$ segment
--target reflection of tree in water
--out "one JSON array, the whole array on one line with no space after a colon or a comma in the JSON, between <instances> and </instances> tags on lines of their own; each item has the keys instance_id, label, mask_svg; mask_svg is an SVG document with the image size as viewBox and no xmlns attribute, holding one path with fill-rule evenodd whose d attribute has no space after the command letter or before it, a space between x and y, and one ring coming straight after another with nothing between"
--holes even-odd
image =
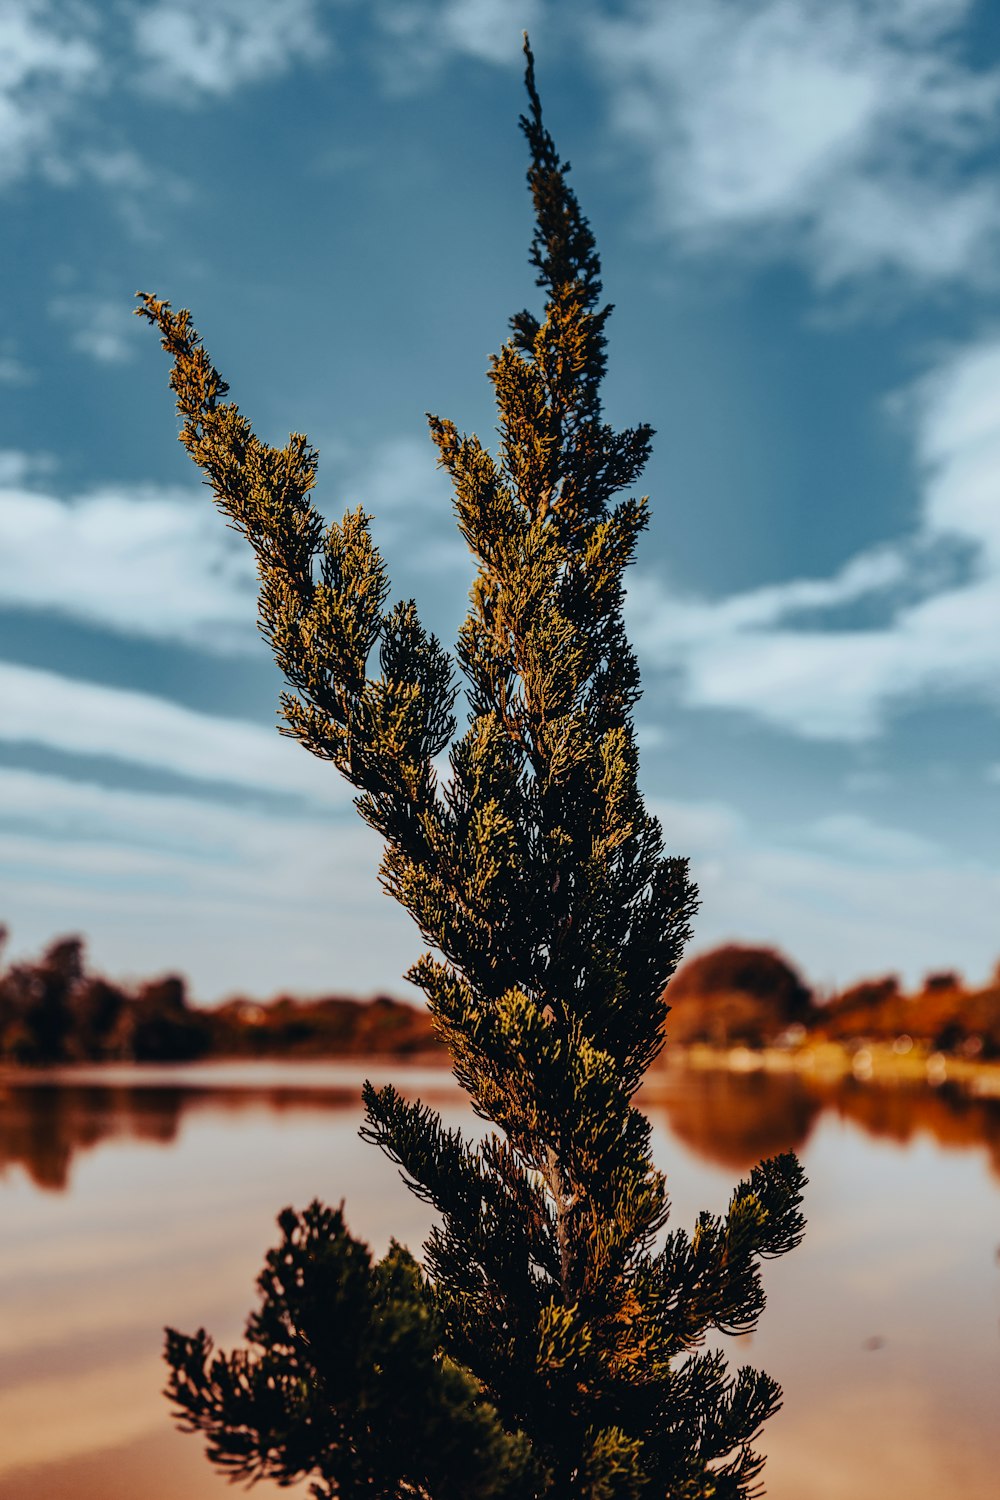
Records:
<instances>
[{"instance_id":1,"label":"reflection of tree in water","mask_svg":"<svg viewBox=\"0 0 1000 1500\"><path fill-rule=\"evenodd\" d=\"M947 1085L937 1089L916 1085L821 1081L799 1073L666 1068L654 1074L642 1092L641 1105L655 1122L658 1118L697 1156L730 1169L745 1170L763 1158L788 1150L802 1150L823 1110L832 1110L873 1137L905 1144L924 1133L945 1149L987 1148L992 1169L1000 1179L1000 1100L970 1097ZM32 1084L0 1090L0 1174L18 1164L40 1189L65 1190L75 1154L115 1139L169 1145L176 1139L184 1116L203 1111L232 1114L254 1109L272 1112L358 1109L358 1090L297 1085L209 1087L49 1084Z\"/></svg>"},{"instance_id":2,"label":"reflection of tree in water","mask_svg":"<svg viewBox=\"0 0 1000 1500\"><path fill-rule=\"evenodd\" d=\"M925 1133L944 1149L967 1149L985 1145L994 1174L1000 1179L1000 1100L975 1097L947 1085L937 1088L907 1083L880 1084L816 1079L800 1073L734 1072L723 1069L667 1070L661 1072L643 1096L642 1105L654 1120L662 1113L672 1133L697 1155L721 1166L745 1170L763 1157L787 1150L801 1151L822 1111L832 1110L873 1137L905 1144Z\"/></svg>"},{"instance_id":3,"label":"reflection of tree in water","mask_svg":"<svg viewBox=\"0 0 1000 1500\"><path fill-rule=\"evenodd\" d=\"M0 1090L0 1176L14 1164L22 1167L36 1186L55 1191L67 1188L74 1154L114 1139L169 1145L176 1139L182 1116L198 1110L231 1113L262 1107L274 1112L307 1108L341 1108L359 1105L360 1091L329 1088L306 1090L297 1087L243 1088L107 1085L29 1084Z\"/></svg>"},{"instance_id":4,"label":"reflection of tree in water","mask_svg":"<svg viewBox=\"0 0 1000 1500\"><path fill-rule=\"evenodd\" d=\"M166 1145L175 1139L185 1091L179 1089L62 1085L11 1088L0 1102L0 1172L15 1164L22 1166L38 1187L57 1190L66 1188L73 1155L110 1139L131 1139Z\"/></svg>"},{"instance_id":5,"label":"reflection of tree in water","mask_svg":"<svg viewBox=\"0 0 1000 1500\"><path fill-rule=\"evenodd\" d=\"M790 1149L799 1152L808 1138L822 1106L801 1075L793 1073L735 1072L724 1069L669 1069L655 1075L640 1103L653 1120L663 1114L672 1134L703 1159L741 1171L768 1157Z\"/></svg>"},{"instance_id":6,"label":"reflection of tree in water","mask_svg":"<svg viewBox=\"0 0 1000 1500\"><path fill-rule=\"evenodd\" d=\"M1000 1100L969 1095L952 1085L945 1084L936 1089L914 1084L876 1087L849 1080L833 1091L829 1102L842 1117L862 1127L867 1134L905 1144L920 1134L929 1135L938 1145L948 1149L965 1149L985 1145L993 1174L1000 1179Z\"/></svg>"}]
</instances>

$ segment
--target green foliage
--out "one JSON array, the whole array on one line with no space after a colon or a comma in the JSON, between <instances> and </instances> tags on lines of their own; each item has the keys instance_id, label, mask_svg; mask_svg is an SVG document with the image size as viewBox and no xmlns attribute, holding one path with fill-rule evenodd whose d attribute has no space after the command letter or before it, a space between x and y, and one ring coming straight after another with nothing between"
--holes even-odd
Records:
<instances>
[{"instance_id":1,"label":"green foliage","mask_svg":"<svg viewBox=\"0 0 1000 1500\"><path fill-rule=\"evenodd\" d=\"M763 1165L736 1193L725 1220L703 1216L692 1238L662 1235L669 1215L665 1179L652 1162L649 1124L631 1099L663 1042L663 988L680 957L696 902L685 861L666 855L660 826L642 804L632 710L639 696L639 672L622 624L623 577L647 520L645 500L613 498L638 480L649 453L651 428L611 429L600 404L608 316L593 237L546 129L527 50L529 181L537 220L530 256L546 300L542 319L521 311L490 371L499 413L499 457L444 419L429 417L431 435L454 486L456 518L477 570L456 651L472 713L456 738L454 664L408 601L389 606L386 572L361 509L326 527L310 499L317 457L300 434L279 451L261 442L232 403L187 314L144 294L139 311L160 329L183 422L181 439L212 485L220 508L253 545L259 566L261 626L293 690L281 699L286 732L337 767L356 788L359 812L385 841L381 881L412 915L431 950L411 969L477 1114L497 1128L478 1144L444 1128L434 1110L369 1087L365 1135L399 1163L412 1187L440 1214L424 1255L444 1354L474 1375L509 1435L530 1441L536 1494L567 1500L637 1496L732 1497L746 1494L760 1465L747 1445L779 1399L773 1382L746 1369L730 1379L720 1357L696 1352L708 1330L751 1328L763 1305L757 1260L791 1247L801 1233L799 1166L789 1157ZM239 1430L268 1452L296 1452L297 1407L248 1408ZM212 1410L228 1422L244 1386L221 1383ZM354 1481L335 1451L329 1459L343 1494ZM461 1494L479 1494L462 1460ZM449 774L439 781L435 759L449 749ZM448 1495L443 1477L416 1492Z\"/></svg>"},{"instance_id":2,"label":"green foliage","mask_svg":"<svg viewBox=\"0 0 1000 1500\"><path fill-rule=\"evenodd\" d=\"M432 1494L445 1500L476 1494L486 1500L525 1500L536 1491L526 1439L506 1432L474 1377L441 1352L441 1330L419 1266L398 1244L374 1267L367 1248L348 1234L341 1214L314 1202L301 1216L287 1209L279 1216L282 1242L269 1253L258 1283L261 1304L246 1324L248 1347L228 1355L216 1353L203 1329L191 1337L167 1330L167 1357L171 1370L168 1392L185 1428L206 1434L211 1459L233 1479L270 1478L284 1484L319 1475L310 1492L317 1497L369 1497L373 1500L405 1494Z\"/></svg>"}]
</instances>

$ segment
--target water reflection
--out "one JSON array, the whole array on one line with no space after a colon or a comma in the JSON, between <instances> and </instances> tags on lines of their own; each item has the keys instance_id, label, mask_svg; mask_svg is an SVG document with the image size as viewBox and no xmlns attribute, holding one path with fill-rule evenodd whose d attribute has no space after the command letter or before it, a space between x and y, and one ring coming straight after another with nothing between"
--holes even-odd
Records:
<instances>
[{"instance_id":1,"label":"water reflection","mask_svg":"<svg viewBox=\"0 0 1000 1500\"><path fill-rule=\"evenodd\" d=\"M919 1133L925 1133L941 1147L960 1150L986 1146L993 1175L1000 1178L1000 1099L971 1096L953 1085L945 1084L936 1089L924 1087L871 1088L851 1080L833 1101L833 1107L845 1118L861 1126L868 1135L908 1145Z\"/></svg>"},{"instance_id":2,"label":"water reflection","mask_svg":"<svg viewBox=\"0 0 1000 1500\"><path fill-rule=\"evenodd\" d=\"M392 1235L419 1247L434 1215L404 1190L392 1165L357 1139L363 1066L241 1066L3 1080L0 1092L0 1494L11 1500L221 1500L234 1492L202 1459L199 1441L172 1432L162 1399L161 1326L211 1327L224 1345L238 1339L264 1253L276 1238L274 1215L282 1205L346 1199L351 1228L381 1253ZM1000 1101L923 1088L831 1083L800 1075L662 1069L651 1078L641 1100L653 1120L655 1158L668 1170L676 1222L689 1228L698 1209L722 1210L735 1179L762 1155L797 1148L809 1175L808 1230L801 1250L766 1269L769 1306L754 1338L730 1350L734 1365L750 1361L784 1384L786 1405L764 1432L770 1500L943 1500L993 1500L1000 1457L994 1398L1000 1379L1000 1272L994 1252L1000 1233ZM440 1104L449 1125L476 1123L447 1073L371 1064L375 1077ZM289 1493L261 1484L259 1500Z\"/></svg>"},{"instance_id":3,"label":"water reflection","mask_svg":"<svg viewBox=\"0 0 1000 1500\"><path fill-rule=\"evenodd\" d=\"M1000 1099L972 1096L950 1085L860 1083L853 1079L820 1079L802 1073L663 1068L644 1087L641 1104L701 1160L742 1172L764 1157L791 1149L801 1154L825 1111L858 1126L869 1136L905 1145L924 1134L944 1149L986 1148L992 1173L1000 1180ZM76 1156L108 1141L129 1140L168 1147L175 1142L184 1116L194 1117L207 1110L233 1116L263 1108L275 1116L302 1110L354 1108L358 1097L358 1084L330 1085L317 1080L322 1070L283 1082L239 1080L253 1070L236 1066L230 1075L216 1068L217 1080L150 1084L11 1080L0 1091L0 1174L17 1165L39 1189L66 1190ZM412 1075L410 1090L429 1098L427 1070ZM449 1093L447 1077L442 1074L431 1092ZM408 1074L399 1074L400 1087L407 1091Z\"/></svg>"},{"instance_id":4,"label":"water reflection","mask_svg":"<svg viewBox=\"0 0 1000 1500\"><path fill-rule=\"evenodd\" d=\"M641 1105L652 1118L662 1113L671 1133L702 1159L740 1172L764 1158L787 1150L802 1151L825 1104L809 1088L805 1079L796 1073L732 1072L722 1069L658 1070L643 1090Z\"/></svg>"},{"instance_id":5,"label":"water reflection","mask_svg":"<svg viewBox=\"0 0 1000 1500\"><path fill-rule=\"evenodd\" d=\"M651 1116L662 1113L672 1134L704 1161L742 1171L766 1156L792 1149L801 1155L825 1111L859 1127L867 1136L905 1145L924 1135L948 1151L985 1147L993 1175L1000 1179L1000 1099L972 1095L947 1082L935 1088L921 1082L863 1083L851 1077L825 1079L798 1072L738 1071L707 1069L665 1069L654 1075L643 1091L642 1105Z\"/></svg>"},{"instance_id":6,"label":"water reflection","mask_svg":"<svg viewBox=\"0 0 1000 1500\"><path fill-rule=\"evenodd\" d=\"M68 1188L76 1154L117 1139L169 1146L176 1140L183 1115L208 1110L233 1115L263 1107L273 1114L307 1108L343 1109L355 1105L356 1090L330 1088L305 1091L295 1087L238 1087L52 1084L10 1085L0 1096L0 1173L19 1165L38 1188L59 1191Z\"/></svg>"}]
</instances>

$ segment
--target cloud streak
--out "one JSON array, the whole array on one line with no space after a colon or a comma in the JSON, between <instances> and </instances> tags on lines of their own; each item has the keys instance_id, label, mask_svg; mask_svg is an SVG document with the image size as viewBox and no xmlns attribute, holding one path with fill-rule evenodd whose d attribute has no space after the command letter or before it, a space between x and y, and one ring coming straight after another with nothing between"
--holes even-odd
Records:
<instances>
[{"instance_id":1,"label":"cloud streak","mask_svg":"<svg viewBox=\"0 0 1000 1500\"><path fill-rule=\"evenodd\" d=\"M214 999L238 989L261 995L289 987L367 992L380 987L400 988L400 975L420 950L420 938L404 913L379 890L376 874L382 843L351 811L343 821L332 806L296 814L225 806L189 796L125 791L28 771L0 769L0 876L6 887L4 914L19 952L33 951L59 931L83 931L91 943L95 963L114 973L145 975L182 966L190 972L200 999ZM318 767L335 787L340 780L330 767Z\"/></svg>"},{"instance_id":2,"label":"cloud streak","mask_svg":"<svg viewBox=\"0 0 1000 1500\"><path fill-rule=\"evenodd\" d=\"M161 0L151 5L136 7L133 12L133 42L142 70L139 76L141 86L173 103L228 96L243 87L282 75L297 64L315 62L330 56L331 42L321 22L322 6L318 0L285 0L278 6L271 0L214 0L209 7L196 0Z\"/></svg>"},{"instance_id":3,"label":"cloud streak","mask_svg":"<svg viewBox=\"0 0 1000 1500\"><path fill-rule=\"evenodd\" d=\"M629 594L629 610L634 636L653 664L678 673L682 701L689 707L739 710L783 731L805 738L860 743L882 733L895 710L930 700L1000 704L1000 375L1000 341L989 339L954 353L897 401L911 420L923 484L922 506L914 538L859 555L829 580L797 580L711 602L669 599L653 577L641 574ZM881 597L889 607L890 623L881 628L827 629L804 627L793 618L804 609ZM934 581L934 562L958 545L968 549L972 563L958 581ZM916 598L906 602L904 584Z\"/></svg>"},{"instance_id":4,"label":"cloud streak","mask_svg":"<svg viewBox=\"0 0 1000 1500\"><path fill-rule=\"evenodd\" d=\"M918 283L990 274L1000 227L1000 191L975 164L977 152L995 147L1000 128L1000 74L971 67L961 49L972 0L705 0L698 6L637 0L618 15L593 14L587 31L592 59L608 85L613 128L647 162L654 222L690 249L801 257L825 287L875 273L903 273Z\"/></svg>"},{"instance_id":5,"label":"cloud streak","mask_svg":"<svg viewBox=\"0 0 1000 1500\"><path fill-rule=\"evenodd\" d=\"M250 550L227 528L203 490L143 485L126 488L107 486L65 501L41 490L23 487L32 470L32 457L14 452L0 455L0 600L5 608L44 610L130 635L179 642L209 652L224 653L259 648L256 632L256 577Z\"/></svg>"},{"instance_id":6,"label":"cloud streak","mask_svg":"<svg viewBox=\"0 0 1000 1500\"><path fill-rule=\"evenodd\" d=\"M286 988L364 992L401 988L400 976L422 947L406 914L380 891L375 877L381 842L353 816L295 816L226 807L187 797L125 791L24 771L0 770L0 878L11 875L5 909L19 952L32 951L60 931L83 930L91 940L95 964L116 973L148 974L185 965L202 1000L238 991L264 995ZM987 973L997 957L994 914L1000 899L1000 870L958 858L930 841L858 816L833 813L802 829L758 830L728 803L685 802L652 800L671 851L689 855L705 903L696 923L695 950L729 939L785 946L815 980L832 986L896 966L914 983L925 970L960 964L973 978Z\"/></svg>"},{"instance_id":7,"label":"cloud streak","mask_svg":"<svg viewBox=\"0 0 1000 1500\"><path fill-rule=\"evenodd\" d=\"M348 797L338 773L277 732L248 722L204 714L148 694L71 679L53 673L0 662L0 741L13 745L39 746L71 756L101 757L199 781L305 798L332 806L344 805Z\"/></svg>"}]
</instances>

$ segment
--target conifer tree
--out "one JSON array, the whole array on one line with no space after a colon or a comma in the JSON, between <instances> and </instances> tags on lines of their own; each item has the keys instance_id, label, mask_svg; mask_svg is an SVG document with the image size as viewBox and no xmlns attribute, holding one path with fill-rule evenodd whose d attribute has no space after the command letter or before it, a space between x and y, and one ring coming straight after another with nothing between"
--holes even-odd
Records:
<instances>
[{"instance_id":1,"label":"conifer tree","mask_svg":"<svg viewBox=\"0 0 1000 1500\"><path fill-rule=\"evenodd\" d=\"M390 605L387 573L361 508L326 526L311 501L317 454L299 433L280 451L262 442L233 404L187 313L143 293L138 311L157 326L170 357L184 444L259 561L261 627L291 688L281 699L284 729L356 787L358 812L385 842L380 881L414 918L430 950L411 968L476 1114L493 1128L481 1141L445 1127L432 1108L366 1085L363 1136L386 1152L438 1217L419 1268L398 1248L373 1269L338 1217L285 1215L244 1351L214 1355L205 1336L170 1335L171 1393L187 1424L208 1434L213 1459L241 1476L315 1477L317 1496L472 1496L504 1493L572 1500L643 1496L727 1500L752 1493L762 1460L748 1446L781 1397L773 1380L700 1348L707 1333L751 1330L763 1307L759 1260L786 1252L801 1238L801 1168L791 1155L761 1163L734 1191L726 1215L701 1214L693 1233L667 1228L668 1197L634 1093L664 1044L662 993L687 939L696 896L684 860L665 855L661 827L642 804L633 717L640 679L622 622L623 575L647 521L646 499L624 498L648 460L650 427L613 431L601 413L607 321L595 241L544 123L526 40L528 178L537 222L529 256L546 299L541 317L520 311L490 372L499 414L499 455L437 416L428 420L477 572L457 647L470 713L457 733L455 665L409 601ZM381 1363L369 1349L396 1323L420 1334ZM427 1443L410 1406L435 1405ZM450 1472L432 1465L447 1428ZM370 1394L388 1379L398 1408ZM412 1437L404 1451L393 1437L397 1420ZM356 1380L345 1392L340 1352Z\"/></svg>"}]
</instances>

